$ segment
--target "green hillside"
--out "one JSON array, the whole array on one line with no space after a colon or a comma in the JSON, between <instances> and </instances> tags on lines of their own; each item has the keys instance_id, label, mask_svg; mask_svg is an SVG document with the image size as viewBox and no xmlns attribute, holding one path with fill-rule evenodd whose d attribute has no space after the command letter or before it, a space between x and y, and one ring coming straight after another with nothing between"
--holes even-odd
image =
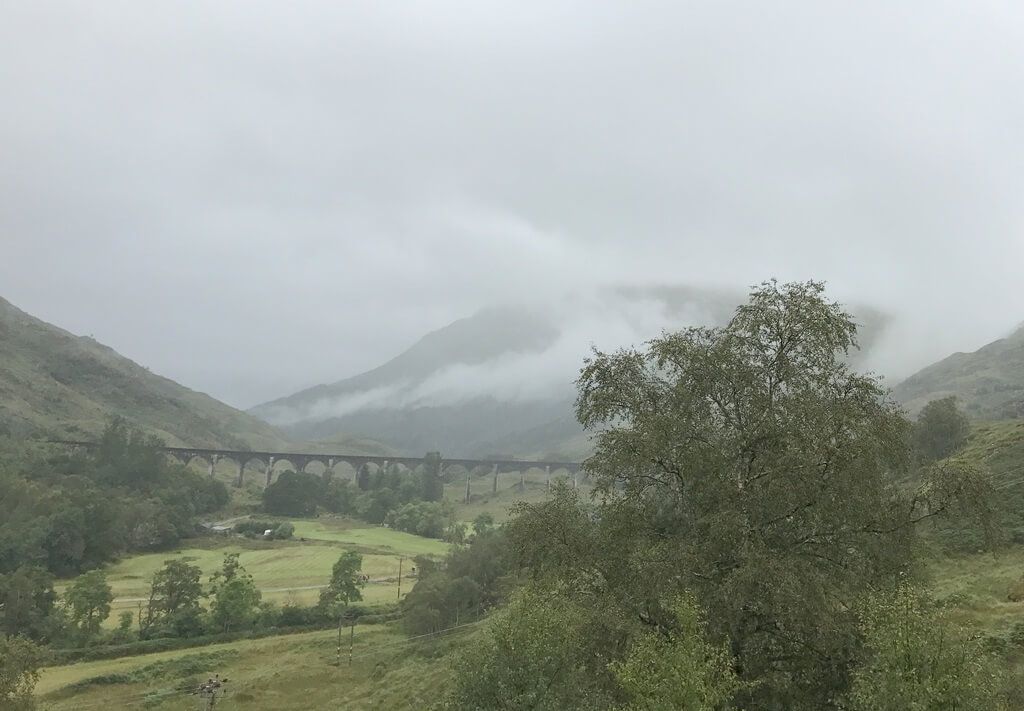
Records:
<instances>
[{"instance_id":1,"label":"green hillside","mask_svg":"<svg viewBox=\"0 0 1024 711\"><path fill-rule=\"evenodd\" d=\"M112 415L120 415L173 445L266 448L285 448L289 441L271 426L247 414L155 374L88 337L79 337L27 314L0 298L0 431L22 436L37 433L55 437L88 439L98 434Z\"/></svg>"},{"instance_id":2,"label":"green hillside","mask_svg":"<svg viewBox=\"0 0 1024 711\"><path fill-rule=\"evenodd\" d=\"M956 353L914 374L894 388L893 394L914 415L929 401L951 395L957 396L961 405L972 418L983 420L994 420L1024 417L1024 325L1010 335L987 345L972 353Z\"/></svg>"}]
</instances>

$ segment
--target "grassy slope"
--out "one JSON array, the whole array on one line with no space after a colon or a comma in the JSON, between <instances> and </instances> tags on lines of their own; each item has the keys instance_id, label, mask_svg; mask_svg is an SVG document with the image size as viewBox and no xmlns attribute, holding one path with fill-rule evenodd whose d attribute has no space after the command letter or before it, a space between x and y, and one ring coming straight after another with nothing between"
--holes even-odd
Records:
<instances>
[{"instance_id":1,"label":"grassy slope","mask_svg":"<svg viewBox=\"0 0 1024 711\"><path fill-rule=\"evenodd\" d=\"M1024 580L1024 546L1013 545L996 551L965 555L938 556L929 565L931 582L938 596L951 599L959 619L995 636L1006 636L1014 622L1024 621L1024 602L1013 602L1008 599L1010 592ZM981 423L973 428L969 442L955 457L985 466L991 471L1002 502L1012 506L1024 490L1024 420Z\"/></svg>"},{"instance_id":2,"label":"grassy slope","mask_svg":"<svg viewBox=\"0 0 1024 711\"><path fill-rule=\"evenodd\" d=\"M410 640L393 625L356 627L352 666L347 664L348 632L344 636L342 667L335 666L337 636L335 631L321 631L215 645L196 650L183 650L45 669L36 691L44 707L53 711L86 711L93 708L153 709L162 710L196 708L197 701L182 690L216 672L227 678L231 692L216 708L255 711L278 711L337 708L352 709L423 709L439 698L451 673L446 658L478 628L470 625L433 638ZM127 675L116 683L98 683L114 674Z\"/></svg>"},{"instance_id":3,"label":"grassy slope","mask_svg":"<svg viewBox=\"0 0 1024 711\"><path fill-rule=\"evenodd\" d=\"M37 430L70 438L90 438L99 432L112 414L119 414L165 439L169 444L236 447L283 447L288 443L284 436L262 421L153 373L89 338L76 336L28 315L0 298L0 424L18 434Z\"/></svg>"},{"instance_id":4,"label":"grassy slope","mask_svg":"<svg viewBox=\"0 0 1024 711\"><path fill-rule=\"evenodd\" d=\"M956 456L985 465L991 470L997 481L1003 484L1020 479L1024 479L1024 419L979 423L974 426L966 446Z\"/></svg>"},{"instance_id":5,"label":"grassy slope","mask_svg":"<svg viewBox=\"0 0 1024 711\"><path fill-rule=\"evenodd\" d=\"M981 419L999 419L1024 416L1024 325L1009 337L991 343L972 353L956 353L912 375L893 389L894 394L913 415L931 400L951 395L956 395L970 416Z\"/></svg>"},{"instance_id":6,"label":"grassy slope","mask_svg":"<svg viewBox=\"0 0 1024 711\"><path fill-rule=\"evenodd\" d=\"M340 434L326 442L308 443L293 442L275 428L253 416L155 374L92 339L74 335L24 313L0 297L0 428L20 435L40 431L51 437L89 440L99 433L115 413L162 438L170 445L289 451L316 451L374 455L392 455L393 450L371 439Z\"/></svg>"}]
</instances>

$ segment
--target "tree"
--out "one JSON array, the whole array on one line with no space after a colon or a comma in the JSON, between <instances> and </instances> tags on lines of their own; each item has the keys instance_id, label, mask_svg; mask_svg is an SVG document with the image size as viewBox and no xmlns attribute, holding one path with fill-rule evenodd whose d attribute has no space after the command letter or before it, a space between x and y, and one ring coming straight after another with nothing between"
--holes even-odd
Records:
<instances>
[{"instance_id":1,"label":"tree","mask_svg":"<svg viewBox=\"0 0 1024 711\"><path fill-rule=\"evenodd\" d=\"M225 632L241 628L252 622L257 614L262 594L256 587L252 578L238 560L240 554L234 553L225 556L221 569L213 574L210 579L211 593L213 599L211 605L211 617L213 625L217 630Z\"/></svg>"},{"instance_id":2,"label":"tree","mask_svg":"<svg viewBox=\"0 0 1024 711\"><path fill-rule=\"evenodd\" d=\"M474 535L483 535L491 531L494 526L494 518L489 512L483 512L476 517L472 523L472 527Z\"/></svg>"},{"instance_id":3,"label":"tree","mask_svg":"<svg viewBox=\"0 0 1024 711\"><path fill-rule=\"evenodd\" d=\"M325 492L325 486L322 478L311 473L287 471L281 474L275 481L264 489L262 497L264 510L275 515L302 516L310 516L316 513L317 507Z\"/></svg>"},{"instance_id":4,"label":"tree","mask_svg":"<svg viewBox=\"0 0 1024 711\"><path fill-rule=\"evenodd\" d=\"M200 580L202 573L201 569L180 559L165 560L164 567L155 574L151 586L151 590L145 613L139 620L141 636L148 637L163 634L185 637L201 633L202 629L200 601L204 596Z\"/></svg>"},{"instance_id":5,"label":"tree","mask_svg":"<svg viewBox=\"0 0 1024 711\"><path fill-rule=\"evenodd\" d=\"M422 487L421 497L424 501L435 502L441 501L444 497L444 483L441 474L441 455L436 452L431 452L426 455L421 479Z\"/></svg>"},{"instance_id":6,"label":"tree","mask_svg":"<svg viewBox=\"0 0 1024 711\"><path fill-rule=\"evenodd\" d=\"M610 709L614 707L613 699L614 679L609 671L606 658L594 653L594 640L606 633L601 627L602 614L577 603L558 590L528 587L517 594L508 607L497 615L480 638L469 646L456 662L452 689L444 708L456 710L496 709L533 709L537 711L560 711L564 709Z\"/></svg>"},{"instance_id":7,"label":"tree","mask_svg":"<svg viewBox=\"0 0 1024 711\"><path fill-rule=\"evenodd\" d=\"M69 587L64 596L65 601L70 611L70 619L85 639L93 637L98 633L101 625L109 616L113 594L104 572L97 570L82 575Z\"/></svg>"},{"instance_id":8,"label":"tree","mask_svg":"<svg viewBox=\"0 0 1024 711\"><path fill-rule=\"evenodd\" d=\"M19 637L0 637L0 707L8 711L28 711L34 708L33 692L39 677L39 669L44 659L43 650L29 640Z\"/></svg>"},{"instance_id":9,"label":"tree","mask_svg":"<svg viewBox=\"0 0 1024 711\"><path fill-rule=\"evenodd\" d=\"M36 641L45 640L53 636L53 620L54 606L57 596L53 588L53 576L41 568L28 566L23 566L10 573L0 576L0 631L6 636L24 636Z\"/></svg>"},{"instance_id":10,"label":"tree","mask_svg":"<svg viewBox=\"0 0 1024 711\"><path fill-rule=\"evenodd\" d=\"M506 540L498 528L471 538L468 546L453 547L441 566L428 559L417 559L416 564L419 574L413 589L402 601L403 625L412 634L421 634L440 630L455 625L464 620L478 617L482 613L502 600L507 587L506 583L511 563Z\"/></svg>"},{"instance_id":11,"label":"tree","mask_svg":"<svg viewBox=\"0 0 1024 711\"><path fill-rule=\"evenodd\" d=\"M630 711L650 710L713 711L727 708L740 685L732 665L733 660L727 646L716 646L706 641L706 624L695 601L690 596L680 595L673 607L678 628L664 634L648 630L638 635L631 643L626 658L611 665L613 673L631 701L626 708Z\"/></svg>"},{"instance_id":12,"label":"tree","mask_svg":"<svg viewBox=\"0 0 1024 711\"><path fill-rule=\"evenodd\" d=\"M843 602L894 579L911 565L914 524L950 511L955 503L987 492L983 474L971 471L931 473L917 490L893 485L909 468L907 423L875 378L855 373L845 363L856 344L856 324L837 304L825 301L820 283L767 284L756 287L723 328L691 328L654 339L644 351L595 352L580 371L577 417L595 436L595 454L586 463L600 498L592 511L564 488L549 502L523 506L509 533L519 561L539 575L554 576L580 599L613 598L632 608L630 614L658 630L671 629L675 618L664 602L689 589L707 612L711 638L728 639L744 686L737 696L737 706L764 709L818 709L834 707L835 691L847 687L858 635L857 621Z\"/></svg>"},{"instance_id":13,"label":"tree","mask_svg":"<svg viewBox=\"0 0 1024 711\"><path fill-rule=\"evenodd\" d=\"M915 450L922 463L929 463L946 458L962 448L968 437L970 429L969 421L966 416L957 406L955 396L930 401L921 411L913 428L913 441Z\"/></svg>"},{"instance_id":14,"label":"tree","mask_svg":"<svg viewBox=\"0 0 1024 711\"><path fill-rule=\"evenodd\" d=\"M456 521L450 524L444 532L443 539L447 542L459 545L464 544L467 536L467 527L465 523Z\"/></svg>"},{"instance_id":15,"label":"tree","mask_svg":"<svg viewBox=\"0 0 1024 711\"><path fill-rule=\"evenodd\" d=\"M851 711L902 711L907 710L1005 709L999 698L1000 676L993 657L985 651L979 640L952 625L947 616L924 592L902 583L894 591L868 596L859 615L868 659L853 673L853 682L847 706Z\"/></svg>"},{"instance_id":16,"label":"tree","mask_svg":"<svg viewBox=\"0 0 1024 711\"><path fill-rule=\"evenodd\" d=\"M365 584L360 573L362 561L362 555L352 551L346 551L339 558L333 566L332 575L327 587L320 592L319 603L326 614L340 618L351 602L362 600L362 589Z\"/></svg>"},{"instance_id":17,"label":"tree","mask_svg":"<svg viewBox=\"0 0 1024 711\"><path fill-rule=\"evenodd\" d=\"M419 501L405 504L389 512L385 518L387 525L395 529L430 538L441 538L445 536L448 529L456 522L453 508L450 502L446 501L434 502ZM372 492L370 497L378 492Z\"/></svg>"}]
</instances>

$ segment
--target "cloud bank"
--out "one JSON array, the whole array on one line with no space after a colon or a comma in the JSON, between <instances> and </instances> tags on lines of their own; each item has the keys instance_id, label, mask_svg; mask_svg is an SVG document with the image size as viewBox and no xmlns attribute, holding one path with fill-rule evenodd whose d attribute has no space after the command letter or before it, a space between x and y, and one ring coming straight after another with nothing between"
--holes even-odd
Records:
<instances>
[{"instance_id":1,"label":"cloud bank","mask_svg":"<svg viewBox=\"0 0 1024 711\"><path fill-rule=\"evenodd\" d=\"M488 304L565 298L564 294L610 285L709 284L741 288L766 278L828 280L836 298L873 304L897 319L880 369L895 378L955 350L973 350L1022 320L1022 209L1018 193L1024 153L1024 8L988 0L969 3L643 2L312 2L16 2L6 3L0 30L0 142L0 294L35 315L106 343L154 370L243 407L371 368L432 330ZM470 383L491 374L494 388L528 392L534 385L504 385L515 377L543 379L526 362L481 373L449 373L443 382ZM596 318L579 341L616 341L615 326ZM561 351L551 354L553 375L563 368Z\"/></svg>"}]
</instances>

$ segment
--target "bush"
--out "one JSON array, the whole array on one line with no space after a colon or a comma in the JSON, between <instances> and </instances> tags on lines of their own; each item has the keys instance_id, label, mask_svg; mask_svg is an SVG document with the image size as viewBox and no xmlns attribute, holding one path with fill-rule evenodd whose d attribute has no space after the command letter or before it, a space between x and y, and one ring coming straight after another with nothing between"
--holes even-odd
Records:
<instances>
[{"instance_id":1,"label":"bush","mask_svg":"<svg viewBox=\"0 0 1024 711\"><path fill-rule=\"evenodd\" d=\"M422 501L403 505L388 514L385 521L392 528L426 537L437 538L443 538L446 531L455 521L454 513L449 502L430 502Z\"/></svg>"},{"instance_id":2,"label":"bush","mask_svg":"<svg viewBox=\"0 0 1024 711\"><path fill-rule=\"evenodd\" d=\"M294 532L294 525L289 522L283 522L274 528L269 538L276 540L283 540L292 539Z\"/></svg>"}]
</instances>

